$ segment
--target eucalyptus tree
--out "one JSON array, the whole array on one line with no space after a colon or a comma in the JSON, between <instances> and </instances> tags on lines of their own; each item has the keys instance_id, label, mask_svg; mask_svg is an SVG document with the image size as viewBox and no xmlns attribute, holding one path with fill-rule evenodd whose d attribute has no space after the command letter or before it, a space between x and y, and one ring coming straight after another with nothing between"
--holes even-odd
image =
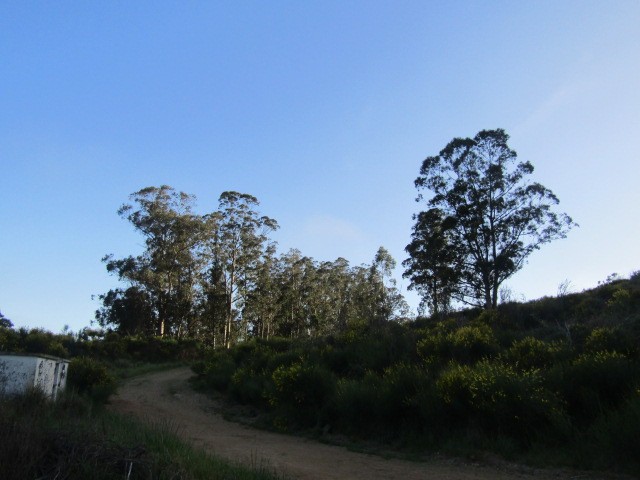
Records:
<instances>
[{"instance_id":1,"label":"eucalyptus tree","mask_svg":"<svg viewBox=\"0 0 640 480\"><path fill-rule=\"evenodd\" d=\"M131 286L126 289L111 289L105 294L99 296L102 306L96 311L95 316L98 325L104 328L114 327L120 333L128 335L152 335L156 333L157 319L149 294L144 290L136 286Z\"/></svg>"},{"instance_id":2,"label":"eucalyptus tree","mask_svg":"<svg viewBox=\"0 0 640 480\"><path fill-rule=\"evenodd\" d=\"M121 259L114 259L113 255L107 255L103 259L109 272L117 274L119 278L145 293L152 305L152 317L156 319L155 333L161 336L189 334L194 326L195 314L193 307L195 287L199 270L197 250L202 235L202 223L200 217L192 213L194 197L182 192L176 192L171 186L144 188L130 196L132 203L122 205L118 211L119 215L128 220L145 238L145 249L142 254ZM109 296L102 299L109 300Z\"/></svg>"},{"instance_id":3,"label":"eucalyptus tree","mask_svg":"<svg viewBox=\"0 0 640 480\"><path fill-rule=\"evenodd\" d=\"M456 223L453 217L444 218L440 209L433 208L413 216L415 223L411 236L411 242L405 249L409 256L403 263L405 270L403 276L410 279L409 289L415 290L420 293L422 298L421 307L427 307L435 316L448 313L460 279L462 270L460 263L462 256L458 251L458 246L454 241L454 229Z\"/></svg>"},{"instance_id":4,"label":"eucalyptus tree","mask_svg":"<svg viewBox=\"0 0 640 480\"><path fill-rule=\"evenodd\" d=\"M522 268L531 253L552 240L565 237L569 229L575 224L567 214L554 212L554 207L560 202L550 189L528 179L534 170L532 163L518 161L516 152L507 145L509 137L503 129L481 131L473 138L454 138L438 155L425 158L415 185L418 190L429 190L430 196L426 201L428 208L426 215L417 215L413 241L424 241L430 253L421 252L419 246L412 243L407 248L411 258L407 272L414 286L420 286L447 267L455 271L455 276L446 279L447 289L457 300L487 308L496 307L501 283ZM423 254L428 258L424 264L418 256ZM426 293L437 291L427 285ZM426 222L433 221L433 225L422 225ZM416 200L424 199L421 192Z\"/></svg>"},{"instance_id":5,"label":"eucalyptus tree","mask_svg":"<svg viewBox=\"0 0 640 480\"><path fill-rule=\"evenodd\" d=\"M376 293L374 302L375 310L373 317L373 321L379 324L388 321L396 321L407 317L409 313L409 307L397 286L397 282L393 276L393 271L396 267L396 261L386 249L381 246L376 253L370 268L370 280Z\"/></svg>"},{"instance_id":6,"label":"eucalyptus tree","mask_svg":"<svg viewBox=\"0 0 640 480\"><path fill-rule=\"evenodd\" d=\"M377 327L389 321L395 321L404 318L408 315L409 308L398 288L395 280L392 275L396 262L390 254L384 247L380 247L376 253L370 265L366 264L350 268L350 278L349 287L347 325L367 325L371 327Z\"/></svg>"},{"instance_id":7,"label":"eucalyptus tree","mask_svg":"<svg viewBox=\"0 0 640 480\"><path fill-rule=\"evenodd\" d=\"M251 327L252 334L261 338L269 338L277 333L279 307L278 300L281 292L278 280L280 273L280 263L275 254L275 245L269 245L265 250L261 259L256 266L255 275L255 286L248 294L243 312L246 321Z\"/></svg>"},{"instance_id":8,"label":"eucalyptus tree","mask_svg":"<svg viewBox=\"0 0 640 480\"><path fill-rule=\"evenodd\" d=\"M254 209L260 204L255 196L227 190L219 196L219 207L217 211L204 217L207 226L206 235L205 257L210 264L215 266L219 275L217 280L218 284L224 287L225 297L225 317L223 335L223 343L228 349L232 342L248 333L248 324L243 321L242 311L251 290L255 285L259 261L269 243L268 233L277 229L278 225L276 221L266 216L262 216Z\"/></svg>"}]
</instances>

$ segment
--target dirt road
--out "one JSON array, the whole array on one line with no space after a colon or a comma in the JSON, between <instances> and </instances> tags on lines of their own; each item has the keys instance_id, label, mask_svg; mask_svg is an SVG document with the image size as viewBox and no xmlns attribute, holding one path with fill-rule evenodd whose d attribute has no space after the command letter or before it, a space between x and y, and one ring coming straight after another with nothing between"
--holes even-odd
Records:
<instances>
[{"instance_id":1,"label":"dirt road","mask_svg":"<svg viewBox=\"0 0 640 480\"><path fill-rule=\"evenodd\" d=\"M277 470L298 479L305 480L349 479L358 480L396 479L411 480L425 479L442 480L474 480L530 479L540 480L616 478L624 478L557 470L538 470L510 465L480 465L464 463L458 460L439 460L423 463L383 458L366 454L352 452L342 447L328 445L307 439L263 431L227 421L214 412L215 404L205 396L191 390L187 380L192 375L188 367L144 375L128 380L111 401L111 409L153 421L167 420L176 426L180 434L197 446L218 456L254 465L264 461Z\"/></svg>"}]
</instances>

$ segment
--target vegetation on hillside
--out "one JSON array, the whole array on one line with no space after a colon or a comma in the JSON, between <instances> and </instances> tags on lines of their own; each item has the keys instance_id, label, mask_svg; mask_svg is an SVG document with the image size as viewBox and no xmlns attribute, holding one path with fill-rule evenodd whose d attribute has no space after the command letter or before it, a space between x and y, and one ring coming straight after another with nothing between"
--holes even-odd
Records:
<instances>
[{"instance_id":1,"label":"vegetation on hillside","mask_svg":"<svg viewBox=\"0 0 640 480\"><path fill-rule=\"evenodd\" d=\"M466 310L444 317L422 318L407 324L390 323L374 328L364 327L320 339L255 339L228 350L211 351L207 359L194 365L200 387L224 392L233 401L251 406L262 414L260 420L280 430L341 434L358 441L372 441L411 450L492 450L509 457L594 468L616 468L640 474L638 433L640 426L640 273L627 280L611 281L589 291L525 303L507 303L492 311Z\"/></svg>"}]
</instances>

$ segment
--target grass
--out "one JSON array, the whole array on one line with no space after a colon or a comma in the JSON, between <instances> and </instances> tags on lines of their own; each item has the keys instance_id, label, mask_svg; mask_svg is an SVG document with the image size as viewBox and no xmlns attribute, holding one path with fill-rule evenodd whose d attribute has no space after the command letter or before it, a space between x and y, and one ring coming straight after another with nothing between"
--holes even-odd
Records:
<instances>
[{"instance_id":1,"label":"grass","mask_svg":"<svg viewBox=\"0 0 640 480\"><path fill-rule=\"evenodd\" d=\"M98 480L124 479L128 480L203 479L270 480L283 478L267 465L258 463L249 468L210 455L182 441L171 424L149 425L121 415L94 408L92 402L73 393L66 394L58 402L50 403L36 390L22 396L0 399L0 436L3 440L3 447L0 451L0 462L3 480L20 480L28 478L70 480L91 478Z\"/></svg>"}]
</instances>

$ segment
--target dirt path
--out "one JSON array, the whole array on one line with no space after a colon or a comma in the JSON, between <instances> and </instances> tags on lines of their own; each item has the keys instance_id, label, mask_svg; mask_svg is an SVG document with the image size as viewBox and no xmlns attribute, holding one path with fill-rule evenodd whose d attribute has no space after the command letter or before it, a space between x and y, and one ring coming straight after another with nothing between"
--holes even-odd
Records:
<instances>
[{"instance_id":1,"label":"dirt path","mask_svg":"<svg viewBox=\"0 0 640 480\"><path fill-rule=\"evenodd\" d=\"M263 461L277 470L298 479L305 480L351 479L356 480L398 479L469 480L533 479L537 480L621 478L556 470L538 470L510 465L479 465L463 463L458 460L440 460L423 463L383 458L366 454L352 452L342 447L328 445L306 439L258 430L227 421L214 412L215 404L205 396L192 390L187 381L192 374L187 367L144 375L128 380L119 390L119 394L113 398L110 408L116 411L155 421L168 420L177 427L180 434L194 444L218 456L257 466Z\"/></svg>"}]
</instances>

